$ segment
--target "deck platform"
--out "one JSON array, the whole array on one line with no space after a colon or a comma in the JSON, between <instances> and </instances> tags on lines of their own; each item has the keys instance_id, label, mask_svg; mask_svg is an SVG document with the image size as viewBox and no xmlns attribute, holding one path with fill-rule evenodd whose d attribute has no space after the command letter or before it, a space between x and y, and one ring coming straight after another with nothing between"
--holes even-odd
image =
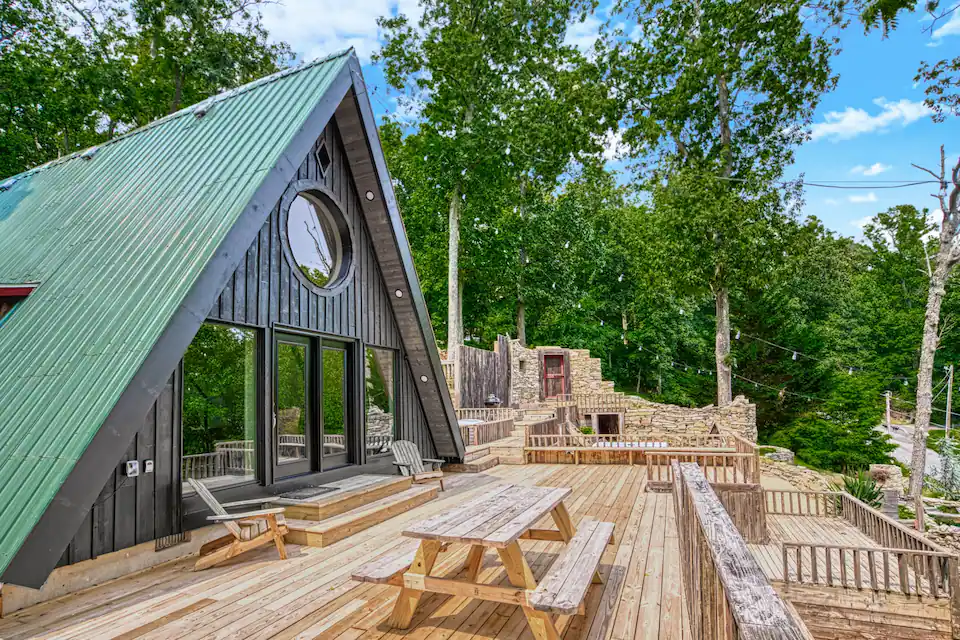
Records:
<instances>
[{"instance_id":1,"label":"deck platform","mask_svg":"<svg viewBox=\"0 0 960 640\"><path fill-rule=\"evenodd\" d=\"M498 466L484 473L451 475L440 497L324 548L288 545L289 560L279 562L272 551L255 552L208 571L192 573L193 559L176 562L17 612L0 621L0 639L43 637L153 639L184 638L322 638L326 640L395 640L401 636L410 640L527 639L530 635L524 615L517 606L435 594L425 595L409 630L401 633L385 625L399 587L351 581L351 571L377 557L416 545L417 541L399 536L404 525L446 510L501 483L569 487L574 491L566 503L575 522L586 516L616 523L616 543L606 549L599 568L605 584L590 589L586 602L587 615L561 618L562 637L566 640L632 640L689 638L680 580L679 548L671 494L644 493L646 477L643 467L550 465ZM520 542L536 576L542 577L561 550L562 543L526 540ZM507 584L507 575L494 554L484 555L480 579L490 584ZM464 548L445 553L436 574L450 576L460 571L468 550ZM538 526L553 527L548 518Z\"/></svg>"}]
</instances>

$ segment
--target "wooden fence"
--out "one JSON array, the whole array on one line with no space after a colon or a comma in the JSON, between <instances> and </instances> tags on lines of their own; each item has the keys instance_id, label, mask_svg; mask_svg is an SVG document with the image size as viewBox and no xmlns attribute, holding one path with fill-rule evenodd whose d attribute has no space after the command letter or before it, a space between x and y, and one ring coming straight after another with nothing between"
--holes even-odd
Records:
<instances>
[{"instance_id":1,"label":"wooden fence","mask_svg":"<svg viewBox=\"0 0 960 640\"><path fill-rule=\"evenodd\" d=\"M760 474L759 459L755 454L747 453L674 452L664 452L650 451L646 453L647 485L651 490L662 490L670 487L673 481L673 462L695 463L701 467L706 477L710 482L725 484L751 484L756 485L760 483Z\"/></svg>"},{"instance_id":2,"label":"wooden fence","mask_svg":"<svg viewBox=\"0 0 960 640\"><path fill-rule=\"evenodd\" d=\"M460 345L455 353L448 354L453 364L453 385L455 406L461 408L483 408L489 395L494 395L504 407L511 405L510 390L510 366L509 341L506 336L499 336L495 351L491 351ZM444 376L448 376L448 371L445 367Z\"/></svg>"},{"instance_id":3,"label":"wooden fence","mask_svg":"<svg viewBox=\"0 0 960 640\"><path fill-rule=\"evenodd\" d=\"M455 410L458 420L473 420L492 421L510 419L514 419L514 410L507 407L502 407L498 408L463 408Z\"/></svg>"},{"instance_id":4,"label":"wooden fence","mask_svg":"<svg viewBox=\"0 0 960 640\"><path fill-rule=\"evenodd\" d=\"M706 434L676 434L654 433L630 435L626 434L587 434L571 433L561 428L551 433L534 433L528 430L527 446L533 448L560 448L571 449L576 448L609 449L639 449L654 450L659 448L684 449L707 449L735 453L736 451L732 441L727 436Z\"/></svg>"},{"instance_id":5,"label":"wooden fence","mask_svg":"<svg viewBox=\"0 0 960 640\"><path fill-rule=\"evenodd\" d=\"M823 585L834 587L852 588L948 599L957 593L958 561L956 556L944 552L881 548L873 548L802 542L783 542L782 549L783 582L788 583Z\"/></svg>"},{"instance_id":6,"label":"wooden fence","mask_svg":"<svg viewBox=\"0 0 960 640\"><path fill-rule=\"evenodd\" d=\"M509 437L512 433L515 427L513 418L505 419L460 426L461 435L464 445L469 446L481 445L486 444Z\"/></svg>"},{"instance_id":7,"label":"wooden fence","mask_svg":"<svg viewBox=\"0 0 960 640\"><path fill-rule=\"evenodd\" d=\"M766 579L763 572L698 465L673 461L672 466L672 487L680 547L682 580L691 634L694 640L811 640L812 636L790 607L784 603Z\"/></svg>"},{"instance_id":8,"label":"wooden fence","mask_svg":"<svg viewBox=\"0 0 960 640\"><path fill-rule=\"evenodd\" d=\"M739 532L748 544L767 544L769 540L764 505L764 491L761 485L754 484L715 483L711 486Z\"/></svg>"},{"instance_id":9,"label":"wooden fence","mask_svg":"<svg viewBox=\"0 0 960 640\"><path fill-rule=\"evenodd\" d=\"M561 394L555 397L555 401L558 406L577 406L581 413L591 413L597 411L606 411L615 412L624 411L628 406L627 398L621 393L598 393L596 394Z\"/></svg>"}]
</instances>

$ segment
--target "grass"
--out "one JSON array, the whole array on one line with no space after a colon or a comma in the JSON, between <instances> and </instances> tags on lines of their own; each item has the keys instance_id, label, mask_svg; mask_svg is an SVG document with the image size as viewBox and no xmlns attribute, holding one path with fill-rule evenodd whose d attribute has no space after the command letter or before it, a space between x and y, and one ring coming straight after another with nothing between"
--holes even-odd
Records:
<instances>
[{"instance_id":1,"label":"grass","mask_svg":"<svg viewBox=\"0 0 960 640\"><path fill-rule=\"evenodd\" d=\"M762 446L758 448L759 455L766 455L775 452L777 449L773 447L766 447Z\"/></svg>"}]
</instances>

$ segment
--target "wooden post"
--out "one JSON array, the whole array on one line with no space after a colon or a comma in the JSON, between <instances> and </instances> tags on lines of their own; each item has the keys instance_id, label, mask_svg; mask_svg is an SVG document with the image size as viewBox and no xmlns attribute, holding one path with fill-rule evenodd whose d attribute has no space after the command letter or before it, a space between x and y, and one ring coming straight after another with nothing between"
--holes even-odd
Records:
<instances>
[{"instance_id":1,"label":"wooden post","mask_svg":"<svg viewBox=\"0 0 960 640\"><path fill-rule=\"evenodd\" d=\"M914 498L915 512L915 518L916 529L921 532L925 532L925 515L922 495L918 493Z\"/></svg>"},{"instance_id":2,"label":"wooden post","mask_svg":"<svg viewBox=\"0 0 960 640\"><path fill-rule=\"evenodd\" d=\"M954 366L952 363L949 367L949 374L946 404L945 427L945 438L949 438L951 424L952 402L952 389L954 373Z\"/></svg>"},{"instance_id":3,"label":"wooden post","mask_svg":"<svg viewBox=\"0 0 960 640\"><path fill-rule=\"evenodd\" d=\"M885 412L886 420L886 428L888 431L892 429L891 412L891 393L888 389L885 393L886 413Z\"/></svg>"}]
</instances>

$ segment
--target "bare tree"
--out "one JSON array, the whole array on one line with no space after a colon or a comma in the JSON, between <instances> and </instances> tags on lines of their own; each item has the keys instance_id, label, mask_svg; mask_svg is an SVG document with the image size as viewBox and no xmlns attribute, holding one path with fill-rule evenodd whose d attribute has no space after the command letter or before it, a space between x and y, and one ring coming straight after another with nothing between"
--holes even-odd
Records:
<instances>
[{"instance_id":1,"label":"bare tree","mask_svg":"<svg viewBox=\"0 0 960 640\"><path fill-rule=\"evenodd\" d=\"M942 213L938 252L935 258L935 266L929 278L929 287L921 349L917 388L915 429L911 462L910 495L919 496L922 492L925 466L927 430L930 424L934 360L940 337L938 332L941 305L945 292L946 282L954 268L960 260L960 165L960 158L947 179L944 149L941 145L939 173L919 166L914 166L932 175L939 183L938 193L933 195L938 199Z\"/></svg>"}]
</instances>

